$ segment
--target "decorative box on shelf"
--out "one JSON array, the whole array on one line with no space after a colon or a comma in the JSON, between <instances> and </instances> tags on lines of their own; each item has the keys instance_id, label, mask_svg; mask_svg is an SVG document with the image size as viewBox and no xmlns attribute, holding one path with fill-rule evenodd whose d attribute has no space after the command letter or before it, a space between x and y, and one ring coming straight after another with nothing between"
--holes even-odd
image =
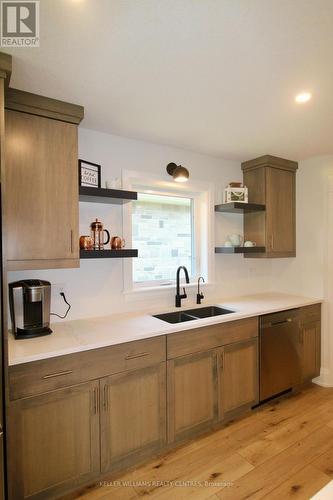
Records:
<instances>
[{"instance_id":1,"label":"decorative box on shelf","mask_svg":"<svg viewBox=\"0 0 333 500\"><path fill-rule=\"evenodd\" d=\"M231 182L225 189L224 191L223 204L237 202L244 203L248 203L248 188L245 186L240 182Z\"/></svg>"}]
</instances>

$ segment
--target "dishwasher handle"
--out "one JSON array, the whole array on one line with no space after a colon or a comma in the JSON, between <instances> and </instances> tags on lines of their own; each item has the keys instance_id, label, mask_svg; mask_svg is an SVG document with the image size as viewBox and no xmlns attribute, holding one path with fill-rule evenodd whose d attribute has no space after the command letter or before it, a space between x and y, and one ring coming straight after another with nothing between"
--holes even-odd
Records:
<instances>
[{"instance_id":1,"label":"dishwasher handle","mask_svg":"<svg viewBox=\"0 0 333 500\"><path fill-rule=\"evenodd\" d=\"M282 325L285 324L290 323L294 320L291 318L287 318L287 319L279 321L275 321L274 323L274 321L269 324L269 326L273 327L274 326Z\"/></svg>"},{"instance_id":2,"label":"dishwasher handle","mask_svg":"<svg viewBox=\"0 0 333 500\"><path fill-rule=\"evenodd\" d=\"M299 309L291 309L291 310L268 314L260 317L260 329L262 330L265 328L273 328L279 326L289 325L291 326L298 322L299 316Z\"/></svg>"}]
</instances>

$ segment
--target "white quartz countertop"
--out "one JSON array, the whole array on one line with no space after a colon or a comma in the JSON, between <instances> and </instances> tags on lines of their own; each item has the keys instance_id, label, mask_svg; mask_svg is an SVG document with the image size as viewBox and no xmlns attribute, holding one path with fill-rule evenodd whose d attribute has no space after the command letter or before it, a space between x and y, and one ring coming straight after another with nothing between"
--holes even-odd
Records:
<instances>
[{"instance_id":1,"label":"white quartz countertop","mask_svg":"<svg viewBox=\"0 0 333 500\"><path fill-rule=\"evenodd\" d=\"M130 313L129 312L101 317L55 323L51 325L53 331L51 335L31 339L15 340L12 334L9 335L9 365L20 364L103 347L191 329L270 313L309 305L322 302L320 299L315 299L278 293L261 294L225 299L203 304L199 306L191 304L184 304L181 309L177 308L172 308L168 310L149 311ZM235 312L228 314L176 324L170 324L151 316L157 314L175 311L184 311L196 307L205 307L211 305L215 305L229 309Z\"/></svg>"}]
</instances>

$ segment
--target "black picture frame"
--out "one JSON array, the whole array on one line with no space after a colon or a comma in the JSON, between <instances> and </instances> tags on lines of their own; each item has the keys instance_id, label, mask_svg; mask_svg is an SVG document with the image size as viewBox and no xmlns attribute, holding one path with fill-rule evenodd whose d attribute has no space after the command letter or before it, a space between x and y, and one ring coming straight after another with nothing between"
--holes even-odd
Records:
<instances>
[{"instance_id":1,"label":"black picture frame","mask_svg":"<svg viewBox=\"0 0 333 500\"><path fill-rule=\"evenodd\" d=\"M79 186L93 187L97 188L101 188L101 165L90 162L85 160L80 159L78 160L79 180ZM82 179L82 173L83 169L86 169L86 171L90 171L92 175L93 174L95 173L97 177L97 185L95 182L91 182Z\"/></svg>"}]
</instances>

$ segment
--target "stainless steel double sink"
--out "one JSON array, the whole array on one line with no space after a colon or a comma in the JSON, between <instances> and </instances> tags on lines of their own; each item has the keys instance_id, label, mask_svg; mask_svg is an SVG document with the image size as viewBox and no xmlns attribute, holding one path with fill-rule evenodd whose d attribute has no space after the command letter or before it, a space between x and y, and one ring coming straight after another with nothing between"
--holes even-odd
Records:
<instances>
[{"instance_id":1,"label":"stainless steel double sink","mask_svg":"<svg viewBox=\"0 0 333 500\"><path fill-rule=\"evenodd\" d=\"M156 315L152 316L163 321L173 324L179 323L222 315L233 313L234 311L219 307L215 306L207 306L209 307L196 308L188 310L182 311L178 311Z\"/></svg>"}]
</instances>

